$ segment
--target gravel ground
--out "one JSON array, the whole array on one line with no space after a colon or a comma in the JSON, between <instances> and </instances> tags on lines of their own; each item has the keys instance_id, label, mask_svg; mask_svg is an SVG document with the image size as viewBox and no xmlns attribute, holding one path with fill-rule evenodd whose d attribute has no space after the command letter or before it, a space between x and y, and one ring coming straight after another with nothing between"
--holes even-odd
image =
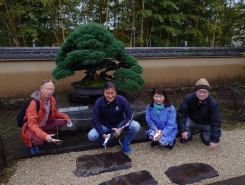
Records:
<instances>
[{"instance_id":1,"label":"gravel ground","mask_svg":"<svg viewBox=\"0 0 245 185\"><path fill-rule=\"evenodd\" d=\"M197 162L202 163L206 163L214 167L218 172L220 176L203 180L194 184L206 184L234 177L240 176L245 174L244 170L245 158L245 144L244 139L245 130L224 131L220 142L217 148L213 150L202 144L198 136L194 136L191 142L184 144L177 142L173 150L171 151L164 147L159 146L151 149L150 142L132 144L131 146L132 152L128 155L132 160L132 168L125 170L103 173L98 175L87 177L76 177L73 172L76 168L76 158L81 155L91 155L106 152L116 152L122 149L120 146L111 147L106 150L102 149L68 153L57 155L38 157L18 161L17 165L17 169L14 175L10 179L8 185L29 185L34 184L39 185L63 185L72 184L97 185L102 182L110 180L115 176L123 175L142 170L148 170L160 185L166 185L173 184L165 174L165 172L169 167L179 165L186 163L193 163Z\"/></svg>"}]
</instances>

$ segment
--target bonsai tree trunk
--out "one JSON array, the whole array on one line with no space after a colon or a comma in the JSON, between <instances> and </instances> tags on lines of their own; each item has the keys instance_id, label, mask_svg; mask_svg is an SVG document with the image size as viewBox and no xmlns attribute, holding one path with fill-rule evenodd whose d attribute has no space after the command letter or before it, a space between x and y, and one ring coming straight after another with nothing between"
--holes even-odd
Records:
<instances>
[{"instance_id":1,"label":"bonsai tree trunk","mask_svg":"<svg viewBox=\"0 0 245 185\"><path fill-rule=\"evenodd\" d=\"M87 79L85 80L91 80L96 81L100 78L98 74L96 73L97 69L97 66L93 65L90 65L88 68L87 73L85 77L84 76L83 80Z\"/></svg>"}]
</instances>

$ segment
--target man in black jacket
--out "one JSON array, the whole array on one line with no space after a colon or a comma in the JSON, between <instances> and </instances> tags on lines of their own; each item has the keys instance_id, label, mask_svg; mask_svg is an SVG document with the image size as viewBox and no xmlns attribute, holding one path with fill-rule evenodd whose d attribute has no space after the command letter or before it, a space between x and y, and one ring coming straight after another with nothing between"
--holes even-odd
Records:
<instances>
[{"instance_id":1,"label":"man in black jacket","mask_svg":"<svg viewBox=\"0 0 245 185\"><path fill-rule=\"evenodd\" d=\"M197 81L195 88L196 93L192 93L186 96L183 101L179 108L178 113L177 124L178 122L178 128L181 135L180 143L185 143L192 140L192 134L196 134L200 132L200 137L205 145L209 145L211 149L215 149L220 139L221 133L221 122L220 115L217 102L213 97L209 95L210 88L209 84L207 80L202 78Z\"/></svg>"}]
</instances>

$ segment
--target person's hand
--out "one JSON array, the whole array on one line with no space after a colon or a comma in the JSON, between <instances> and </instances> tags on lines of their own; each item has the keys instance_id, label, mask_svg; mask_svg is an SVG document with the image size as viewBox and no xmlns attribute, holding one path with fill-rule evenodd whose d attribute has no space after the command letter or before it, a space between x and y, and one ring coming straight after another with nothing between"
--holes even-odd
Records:
<instances>
[{"instance_id":1,"label":"person's hand","mask_svg":"<svg viewBox=\"0 0 245 185\"><path fill-rule=\"evenodd\" d=\"M159 131L156 127L154 130L155 133L160 133L160 129Z\"/></svg>"},{"instance_id":2,"label":"person's hand","mask_svg":"<svg viewBox=\"0 0 245 185\"><path fill-rule=\"evenodd\" d=\"M105 139L110 137L106 134L103 134L103 138Z\"/></svg>"},{"instance_id":3,"label":"person's hand","mask_svg":"<svg viewBox=\"0 0 245 185\"><path fill-rule=\"evenodd\" d=\"M186 140L188 139L188 132L185 132L181 133L182 138Z\"/></svg>"},{"instance_id":4,"label":"person's hand","mask_svg":"<svg viewBox=\"0 0 245 185\"><path fill-rule=\"evenodd\" d=\"M55 134L48 134L45 138L46 141L49 142L57 142L57 140L52 138L52 136L55 136Z\"/></svg>"},{"instance_id":5,"label":"person's hand","mask_svg":"<svg viewBox=\"0 0 245 185\"><path fill-rule=\"evenodd\" d=\"M159 140L163 135L163 133L161 131L160 133L156 138L155 136L154 141L159 141ZM159 133L159 132L158 131L158 133Z\"/></svg>"},{"instance_id":6,"label":"person's hand","mask_svg":"<svg viewBox=\"0 0 245 185\"><path fill-rule=\"evenodd\" d=\"M210 149L215 149L217 147L217 143L210 142Z\"/></svg>"},{"instance_id":7,"label":"person's hand","mask_svg":"<svg viewBox=\"0 0 245 185\"><path fill-rule=\"evenodd\" d=\"M116 128L112 128L113 131L114 129L116 133L116 137L118 137L121 133L122 131L120 129Z\"/></svg>"},{"instance_id":8,"label":"person's hand","mask_svg":"<svg viewBox=\"0 0 245 185\"><path fill-rule=\"evenodd\" d=\"M72 121L69 119L67 119L67 125L68 127L72 127L73 125Z\"/></svg>"},{"instance_id":9,"label":"person's hand","mask_svg":"<svg viewBox=\"0 0 245 185\"><path fill-rule=\"evenodd\" d=\"M160 134L158 136L153 138L153 141L157 141L162 137L163 133L160 131L162 130L160 130L156 128L155 127L154 132L155 133L154 136L156 133Z\"/></svg>"}]
</instances>

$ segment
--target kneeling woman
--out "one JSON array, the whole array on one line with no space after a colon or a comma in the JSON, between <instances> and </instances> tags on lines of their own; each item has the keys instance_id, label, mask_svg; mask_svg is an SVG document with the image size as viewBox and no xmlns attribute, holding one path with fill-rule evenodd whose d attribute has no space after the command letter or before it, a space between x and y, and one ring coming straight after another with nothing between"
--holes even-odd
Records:
<instances>
[{"instance_id":1,"label":"kneeling woman","mask_svg":"<svg viewBox=\"0 0 245 185\"><path fill-rule=\"evenodd\" d=\"M160 145L165 146L169 149L172 150L175 143L175 138L178 132L177 128L176 117L176 113L175 106L171 105L169 97L167 93L164 88L160 87L155 87L152 92L151 95L151 99L150 103L147 107L146 114L146 120L150 129L146 132L146 136L148 139L153 141L151 145L153 147L154 147L160 144Z\"/></svg>"}]
</instances>

